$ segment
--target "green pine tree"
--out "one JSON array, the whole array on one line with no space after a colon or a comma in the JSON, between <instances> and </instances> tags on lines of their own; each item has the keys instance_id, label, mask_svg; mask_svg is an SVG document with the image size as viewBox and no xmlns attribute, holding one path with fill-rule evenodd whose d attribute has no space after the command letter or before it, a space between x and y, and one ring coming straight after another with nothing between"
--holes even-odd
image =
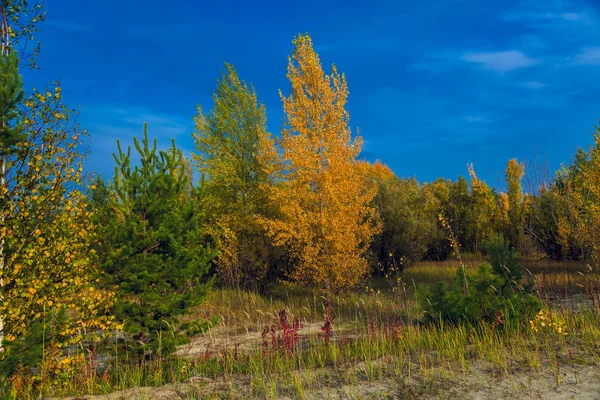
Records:
<instances>
[{"instance_id":1,"label":"green pine tree","mask_svg":"<svg viewBox=\"0 0 600 400\"><path fill-rule=\"evenodd\" d=\"M19 107L24 95L22 88L23 84L19 69L19 59L16 51L11 51L9 42L6 33L8 32L7 15L4 9L9 3L2 2L0 9L0 30L2 34L0 40L0 155L0 228L5 230L7 209L7 157L14 152L15 145L26 137L19 119ZM4 273L5 263L5 240L3 236L0 240L0 274ZM2 349L4 337L4 318L0 315L0 349ZM3 282L0 280L0 288L3 288ZM8 14L9 19L12 14Z\"/></svg>"},{"instance_id":2,"label":"green pine tree","mask_svg":"<svg viewBox=\"0 0 600 400\"><path fill-rule=\"evenodd\" d=\"M10 52L9 54L0 56L0 156L5 157L14 149L14 145L25 138L19 118L19 106L23 97L22 80L18 67L19 61L16 52Z\"/></svg>"},{"instance_id":3,"label":"green pine tree","mask_svg":"<svg viewBox=\"0 0 600 400\"><path fill-rule=\"evenodd\" d=\"M125 322L125 329L137 342L156 350L160 334L162 349L170 349L183 337L177 334L178 318L203 301L212 283L210 272L212 259L216 256L216 252L207 241L203 221L203 211L199 206L197 190L193 188L189 165L173 141L169 151L156 151L156 139L150 147L146 125L144 129L144 138L140 141L134 138L134 144L141 158L139 165L133 167L129 147L125 154L117 140L118 151L114 156L116 163L114 181L108 186L106 223L99 230L103 241L100 253L103 258L102 267L108 282L116 287L118 297L115 308L115 315ZM102 206L102 195L92 193L96 208ZM99 185L95 191L103 190L104 185Z\"/></svg>"}]
</instances>

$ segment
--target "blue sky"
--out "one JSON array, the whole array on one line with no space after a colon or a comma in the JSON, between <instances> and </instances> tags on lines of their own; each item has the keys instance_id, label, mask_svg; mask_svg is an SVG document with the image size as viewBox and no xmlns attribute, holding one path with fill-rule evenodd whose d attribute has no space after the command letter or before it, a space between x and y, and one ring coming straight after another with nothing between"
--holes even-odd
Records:
<instances>
[{"instance_id":1,"label":"blue sky","mask_svg":"<svg viewBox=\"0 0 600 400\"><path fill-rule=\"evenodd\" d=\"M576 148L591 143L591 132L600 115L600 1L519 0L434 0L427 2L401 1L307 1L219 2L180 0L165 3L154 0L102 1L46 0L47 20L41 27L42 52L37 62L42 70L25 73L26 83L40 85L60 77L68 105L80 108L79 122L91 133L91 152L85 168L111 179L116 138L130 144L133 135L141 136L143 121L149 122L150 134L167 147L171 137L188 152L194 148L191 133L197 103L208 109L212 106L211 96L224 61L234 64L241 78L253 84L267 108L269 131L279 132L283 116L278 91L290 93L285 69L295 34L308 31L328 73L333 62L347 76L350 92L348 107L353 129L359 128L365 142L363 157L372 161L378 159L390 166L397 175L427 181L443 176L453 178L467 174L466 164L472 162L481 177L496 185L509 158L530 159L536 151L539 158L547 157L551 170L571 161Z\"/></svg>"}]
</instances>

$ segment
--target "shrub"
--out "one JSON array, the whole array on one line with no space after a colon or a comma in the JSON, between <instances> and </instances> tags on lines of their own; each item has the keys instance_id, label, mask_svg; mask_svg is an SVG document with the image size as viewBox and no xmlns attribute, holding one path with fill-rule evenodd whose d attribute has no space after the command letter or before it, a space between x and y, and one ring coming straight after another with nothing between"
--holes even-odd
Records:
<instances>
[{"instance_id":1,"label":"shrub","mask_svg":"<svg viewBox=\"0 0 600 400\"><path fill-rule=\"evenodd\" d=\"M458 270L451 284L441 283L420 291L420 303L424 311L424 322L434 322L445 321L454 323L463 322L475 324L483 321L499 326L522 323L530 320L541 309L541 304L538 298L531 293L531 285L521 285L523 273L514 251L509 249L503 239L499 238L488 244L487 250L490 263L480 265L478 271L474 273L469 273L463 268Z\"/></svg>"},{"instance_id":2,"label":"shrub","mask_svg":"<svg viewBox=\"0 0 600 400\"><path fill-rule=\"evenodd\" d=\"M502 236L498 235L491 241L487 243L484 247L489 260L495 274L504 278L503 284L499 289L504 293L513 289L520 289L521 282L523 278L523 270L520 264L519 265L517 254L513 247L512 249Z\"/></svg>"}]
</instances>

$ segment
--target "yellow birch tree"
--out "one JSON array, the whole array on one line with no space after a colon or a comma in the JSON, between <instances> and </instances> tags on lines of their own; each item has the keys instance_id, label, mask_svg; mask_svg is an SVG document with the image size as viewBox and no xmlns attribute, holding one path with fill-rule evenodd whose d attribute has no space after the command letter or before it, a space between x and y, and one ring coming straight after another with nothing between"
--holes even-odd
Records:
<instances>
[{"instance_id":1,"label":"yellow birch tree","mask_svg":"<svg viewBox=\"0 0 600 400\"><path fill-rule=\"evenodd\" d=\"M0 325L3 337L0 355L0 398L6 395L6 388L18 398L24 397L28 388L62 383L84 370L83 343L97 340L110 333L115 326L114 319L107 315L112 305L113 293L96 290L97 260L90 244L96 240L90 213L81 190L84 184L82 164L85 153L82 148L87 132L81 130L76 122L76 115L63 104L60 87L56 83L43 91L34 91L27 95L21 93L18 63L11 66L12 77L4 73L0 78L0 151L1 161L0 192ZM3 73L19 47L19 38L28 41L35 30L35 23L45 16L39 3L20 0L0 1L0 42ZM6 93L11 85L14 93Z\"/></svg>"},{"instance_id":2,"label":"yellow birch tree","mask_svg":"<svg viewBox=\"0 0 600 400\"><path fill-rule=\"evenodd\" d=\"M283 103L285 123L279 143L282 159L279 165L278 178L269 193L272 201L280 207L281 218L265 220L268 231L278 245L287 246L297 262L290 275L294 280L312 284L326 292L348 289L357 286L368 272L366 253L373 236L380 229L374 218L375 210L371 203L376 193L375 185L369 183L357 160L362 147L362 139L358 136L353 138L349 123L349 115L345 108L348 95L348 87L344 76L339 74L333 65L330 76L324 73L318 56L308 35L299 35L293 42L295 47L288 61L288 75L291 85L291 94L287 97L280 93Z\"/></svg>"}]
</instances>

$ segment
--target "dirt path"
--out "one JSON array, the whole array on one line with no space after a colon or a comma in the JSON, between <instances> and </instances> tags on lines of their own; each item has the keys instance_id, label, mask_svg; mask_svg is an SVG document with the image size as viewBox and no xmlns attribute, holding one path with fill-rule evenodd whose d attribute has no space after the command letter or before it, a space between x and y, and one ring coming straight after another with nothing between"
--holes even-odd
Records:
<instances>
[{"instance_id":1,"label":"dirt path","mask_svg":"<svg viewBox=\"0 0 600 400\"><path fill-rule=\"evenodd\" d=\"M188 358L196 358L204 355L207 351L212 353L212 354L227 350L232 351L236 345L239 351L250 351L261 347L262 343L262 335L260 331L252 330L245 330L236 332L221 325L211 329L205 333L194 337L189 343L178 348L176 355ZM322 322L306 322L302 322L302 327L299 332L303 338L308 339L315 336L321 332ZM343 332L352 328L350 327L342 326L338 328L336 333Z\"/></svg>"}]
</instances>

